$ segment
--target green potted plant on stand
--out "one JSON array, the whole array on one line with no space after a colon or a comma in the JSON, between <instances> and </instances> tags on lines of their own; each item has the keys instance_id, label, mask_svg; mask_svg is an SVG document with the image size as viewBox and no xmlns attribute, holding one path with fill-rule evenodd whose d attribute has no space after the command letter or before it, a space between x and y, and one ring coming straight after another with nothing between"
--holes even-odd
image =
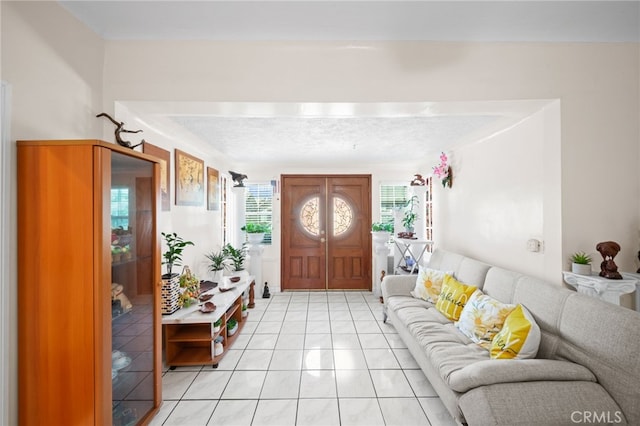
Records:
<instances>
[{"instance_id":1,"label":"green potted plant on stand","mask_svg":"<svg viewBox=\"0 0 640 426\"><path fill-rule=\"evenodd\" d=\"M179 302L180 296L179 274L172 271L173 267L181 265L183 250L189 245L193 246L195 244L190 241L185 241L175 233L160 233L164 239L168 249L163 254L163 259L162 264L167 266L167 272L161 276L163 283L161 290L161 310L162 314L167 315L172 314L180 308Z\"/></svg>"},{"instance_id":2,"label":"green potted plant on stand","mask_svg":"<svg viewBox=\"0 0 640 426\"><path fill-rule=\"evenodd\" d=\"M591 256L584 252L580 251L571 255L570 260L572 263L572 272L581 275L592 275L592 269L591 264L592 260Z\"/></svg>"},{"instance_id":3,"label":"green potted plant on stand","mask_svg":"<svg viewBox=\"0 0 640 426\"><path fill-rule=\"evenodd\" d=\"M263 239L265 234L269 233L271 229L270 224L262 223L248 223L242 227L241 230L246 232L248 241L251 244L260 244Z\"/></svg>"},{"instance_id":4,"label":"green potted plant on stand","mask_svg":"<svg viewBox=\"0 0 640 426\"><path fill-rule=\"evenodd\" d=\"M394 225L390 222L386 223L378 222L372 222L372 234L374 242L387 242L390 238L394 231Z\"/></svg>"},{"instance_id":5,"label":"green potted plant on stand","mask_svg":"<svg viewBox=\"0 0 640 426\"><path fill-rule=\"evenodd\" d=\"M402 219L402 223L408 236L411 237L414 231L414 224L418 217L417 213L414 210L418 203L418 197L414 195L407 203L408 209L406 210Z\"/></svg>"}]
</instances>

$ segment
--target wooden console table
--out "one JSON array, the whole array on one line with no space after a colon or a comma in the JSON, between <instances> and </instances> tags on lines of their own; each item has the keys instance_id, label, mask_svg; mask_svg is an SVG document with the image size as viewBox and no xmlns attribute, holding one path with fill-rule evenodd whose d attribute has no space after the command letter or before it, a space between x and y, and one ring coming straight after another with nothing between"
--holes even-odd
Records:
<instances>
[{"instance_id":1,"label":"wooden console table","mask_svg":"<svg viewBox=\"0 0 640 426\"><path fill-rule=\"evenodd\" d=\"M229 277L224 277L222 285L230 287L230 290L223 292L217 287L204 293L214 295L209 301L214 303L216 308L213 312L207 313L200 312L200 303L190 307L181 309L170 315L162 316L165 347L165 363L172 369L178 366L201 365L212 365L215 369L241 331L246 321L242 316L243 295L249 288L251 293L255 284L254 277L246 275L237 283L229 283ZM233 335L227 335L227 322L233 318L238 323L237 328ZM221 337L224 352L215 356L215 340ZM219 319L221 323L218 331L215 328L215 324Z\"/></svg>"}]
</instances>

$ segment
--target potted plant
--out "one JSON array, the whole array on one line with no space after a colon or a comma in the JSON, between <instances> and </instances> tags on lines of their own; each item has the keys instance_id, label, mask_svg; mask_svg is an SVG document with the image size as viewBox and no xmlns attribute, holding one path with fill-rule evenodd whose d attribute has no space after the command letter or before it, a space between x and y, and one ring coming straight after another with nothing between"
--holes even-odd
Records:
<instances>
[{"instance_id":1,"label":"potted plant","mask_svg":"<svg viewBox=\"0 0 640 426\"><path fill-rule=\"evenodd\" d=\"M418 217L417 213L414 210L418 203L418 196L414 195L410 199L407 203L407 207L410 208L406 210L402 219L402 223L407 233L414 233L414 224Z\"/></svg>"},{"instance_id":2,"label":"potted plant","mask_svg":"<svg viewBox=\"0 0 640 426\"><path fill-rule=\"evenodd\" d=\"M247 317L248 313L247 309L247 305L248 304L244 303L242 305L242 316L243 318Z\"/></svg>"},{"instance_id":3,"label":"potted plant","mask_svg":"<svg viewBox=\"0 0 640 426\"><path fill-rule=\"evenodd\" d=\"M220 318L214 322L214 327L213 332L215 333L219 332L221 327L222 319Z\"/></svg>"},{"instance_id":4,"label":"potted plant","mask_svg":"<svg viewBox=\"0 0 640 426\"><path fill-rule=\"evenodd\" d=\"M381 222L373 222L371 228L374 242L379 242L383 243L388 242L390 238L394 231L394 226L392 222L383 223Z\"/></svg>"},{"instance_id":5,"label":"potted plant","mask_svg":"<svg viewBox=\"0 0 640 426\"><path fill-rule=\"evenodd\" d=\"M204 255L209 261L209 271L213 272L213 276L212 281L216 283L220 283L222 279L222 275L224 270L228 268L228 264L224 262L227 258L222 250L217 252L215 251Z\"/></svg>"},{"instance_id":6,"label":"potted plant","mask_svg":"<svg viewBox=\"0 0 640 426\"><path fill-rule=\"evenodd\" d=\"M270 232L271 229L270 224L264 223L247 223L240 229L247 233L247 237L250 244L257 244L261 243L263 239L265 234Z\"/></svg>"},{"instance_id":7,"label":"potted plant","mask_svg":"<svg viewBox=\"0 0 640 426\"><path fill-rule=\"evenodd\" d=\"M244 270L244 262L246 259L246 243L243 243L240 249L234 247L230 244L228 244L223 247L223 252L227 258L231 261L234 271L238 272Z\"/></svg>"},{"instance_id":8,"label":"potted plant","mask_svg":"<svg viewBox=\"0 0 640 426\"><path fill-rule=\"evenodd\" d=\"M582 251L580 251L571 255L570 260L572 263L572 272L581 275L591 275L592 271L591 264L592 260L591 256Z\"/></svg>"},{"instance_id":9,"label":"potted plant","mask_svg":"<svg viewBox=\"0 0 640 426\"><path fill-rule=\"evenodd\" d=\"M190 241L185 241L175 233L164 233L163 231L162 235L168 248L163 254L163 264L167 264L167 272L161 276L162 280L161 297L162 298L161 309L162 314L167 315L172 314L180 308L181 298L179 279L179 274L173 272L173 266L180 266L182 259L182 253L185 247L189 245L195 245Z\"/></svg>"},{"instance_id":10,"label":"potted plant","mask_svg":"<svg viewBox=\"0 0 640 426\"><path fill-rule=\"evenodd\" d=\"M230 318L227 322L227 336L229 337L233 335L237 330L238 324L236 319L234 318Z\"/></svg>"},{"instance_id":11,"label":"potted plant","mask_svg":"<svg viewBox=\"0 0 640 426\"><path fill-rule=\"evenodd\" d=\"M163 264L167 265L167 272L162 277L163 279L167 279L179 274L172 272L173 266L181 266L182 257L182 253L185 247L191 245L193 247L194 243L190 241L185 241L175 233L166 233L162 232L161 234L168 248L163 254Z\"/></svg>"}]
</instances>

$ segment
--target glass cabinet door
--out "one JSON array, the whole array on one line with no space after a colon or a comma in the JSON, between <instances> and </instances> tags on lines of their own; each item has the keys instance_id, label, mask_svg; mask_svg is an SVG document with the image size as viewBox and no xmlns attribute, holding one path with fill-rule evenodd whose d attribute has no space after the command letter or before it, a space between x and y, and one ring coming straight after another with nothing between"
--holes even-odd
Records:
<instances>
[{"instance_id":1,"label":"glass cabinet door","mask_svg":"<svg viewBox=\"0 0 640 426\"><path fill-rule=\"evenodd\" d=\"M154 292L153 274L154 212L153 163L112 151L111 164L111 199L110 203L112 275L111 290L112 344L111 376L112 380L112 418L114 426L137 424L154 406Z\"/></svg>"}]
</instances>

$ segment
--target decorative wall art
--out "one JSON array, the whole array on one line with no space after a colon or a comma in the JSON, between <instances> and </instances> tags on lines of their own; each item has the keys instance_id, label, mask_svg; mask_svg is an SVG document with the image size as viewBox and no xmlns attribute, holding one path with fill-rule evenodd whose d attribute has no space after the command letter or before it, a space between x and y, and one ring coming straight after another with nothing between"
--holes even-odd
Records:
<instances>
[{"instance_id":1,"label":"decorative wall art","mask_svg":"<svg viewBox=\"0 0 640 426\"><path fill-rule=\"evenodd\" d=\"M219 174L218 170L214 169L210 167L207 167L207 209L210 210L215 211L219 210L219 201L220 195L218 178Z\"/></svg>"},{"instance_id":2,"label":"decorative wall art","mask_svg":"<svg viewBox=\"0 0 640 426\"><path fill-rule=\"evenodd\" d=\"M204 163L203 161L184 152L177 149L175 151L175 158L176 164L175 168L176 178L176 205L191 206L202 206L204 198Z\"/></svg>"},{"instance_id":3,"label":"decorative wall art","mask_svg":"<svg viewBox=\"0 0 640 426\"><path fill-rule=\"evenodd\" d=\"M144 141L143 144L143 152L156 157L161 160L160 163L160 179L161 201L161 211L170 211L170 181L169 177L170 165L170 152Z\"/></svg>"}]
</instances>

